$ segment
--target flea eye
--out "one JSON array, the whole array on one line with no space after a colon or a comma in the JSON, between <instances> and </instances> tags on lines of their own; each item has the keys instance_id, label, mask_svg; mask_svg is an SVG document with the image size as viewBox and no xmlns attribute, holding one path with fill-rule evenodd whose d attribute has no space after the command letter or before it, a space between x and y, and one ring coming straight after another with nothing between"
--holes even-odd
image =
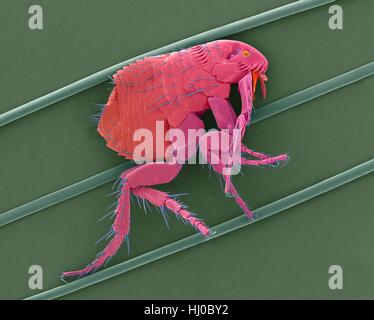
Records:
<instances>
[{"instance_id":1,"label":"flea eye","mask_svg":"<svg viewBox=\"0 0 374 320\"><path fill-rule=\"evenodd\" d=\"M250 52L245 50L245 51L242 52L242 54L244 57L248 57L250 54Z\"/></svg>"}]
</instances>

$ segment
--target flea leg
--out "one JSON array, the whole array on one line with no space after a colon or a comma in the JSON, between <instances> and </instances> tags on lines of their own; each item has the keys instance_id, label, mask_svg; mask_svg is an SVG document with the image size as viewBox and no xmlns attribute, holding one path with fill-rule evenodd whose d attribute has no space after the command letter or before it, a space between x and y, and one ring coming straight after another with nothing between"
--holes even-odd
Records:
<instances>
[{"instance_id":1,"label":"flea leg","mask_svg":"<svg viewBox=\"0 0 374 320\"><path fill-rule=\"evenodd\" d=\"M258 160L251 160L243 158L241 158L241 164L246 165L258 166L263 165L269 165L277 163L284 162L288 160L288 156L287 154L283 154L278 156L272 157L270 157Z\"/></svg>"},{"instance_id":2,"label":"flea leg","mask_svg":"<svg viewBox=\"0 0 374 320\"><path fill-rule=\"evenodd\" d=\"M241 119L238 119L230 103L227 99L216 97L209 97L208 100L211 109L215 118L217 125L219 129L227 129L232 138L233 133L232 128L240 129L244 128L249 122L252 109L252 97L247 93L251 92L251 79L244 78L240 81L239 90L241 94L243 107L241 115ZM240 141L241 147L241 152L248 154L258 159L268 159L273 157L269 155L264 153L257 152L251 149L246 146ZM288 158L286 154L282 154L278 156L280 156L283 161Z\"/></svg>"},{"instance_id":3,"label":"flea leg","mask_svg":"<svg viewBox=\"0 0 374 320\"><path fill-rule=\"evenodd\" d=\"M232 152L232 144L229 149L224 151L219 148L218 150L212 150L212 146L207 142L207 135L200 139L200 146L203 154L208 162L215 171L224 177L225 181L225 194L233 197L236 202L246 215L251 218L253 216L252 212L236 190L231 180L230 171L228 168L228 164L222 160L222 153ZM225 135L229 134L228 141L232 142L233 129L237 127L238 119L230 103L227 99L216 97L209 97L208 102L212 111L219 129L228 129L228 132L217 132L209 135L212 137L214 135L219 137L218 141ZM249 120L251 108L246 105L244 113ZM245 134L241 132L241 137ZM241 152L243 147L241 146Z\"/></svg>"},{"instance_id":4,"label":"flea leg","mask_svg":"<svg viewBox=\"0 0 374 320\"><path fill-rule=\"evenodd\" d=\"M229 129L230 134L232 134L231 130L235 127L235 123L237 119L235 112L230 103L227 99L216 97L209 97L208 100L211 109L215 118L217 125L219 129ZM269 158L270 156L266 154L254 151L250 149L242 143L241 147L241 151L248 154L253 156L259 159Z\"/></svg>"},{"instance_id":5,"label":"flea leg","mask_svg":"<svg viewBox=\"0 0 374 320\"><path fill-rule=\"evenodd\" d=\"M156 206L161 208L166 208L173 212L179 217L180 217L190 224L204 236L208 236L210 233L210 229L205 225L203 221L195 217L192 213L187 210L185 206L166 193L152 188L146 187L141 187L133 191L135 195L149 201Z\"/></svg>"},{"instance_id":6,"label":"flea leg","mask_svg":"<svg viewBox=\"0 0 374 320\"><path fill-rule=\"evenodd\" d=\"M208 101L210 108L211 109L219 129L233 129L236 121L237 117L229 101L226 99L221 98L217 97L210 97L209 96Z\"/></svg>"},{"instance_id":7,"label":"flea leg","mask_svg":"<svg viewBox=\"0 0 374 320\"><path fill-rule=\"evenodd\" d=\"M196 149L197 140L193 141L188 141L188 130L193 129L197 130L204 128L204 123L194 114L189 114L181 124L178 129L183 130L185 141L176 140L172 142L172 150L177 151L183 156L182 160L178 155L175 162L167 163L150 163L145 165L134 171L129 173L126 177L134 194L148 201L161 208L167 208L183 219L194 227L202 234L206 237L210 233L209 229L202 221L197 218L182 205L171 196L164 192L151 188L155 184L167 183L174 179L178 174L183 164L190 156L189 149L193 147Z\"/></svg>"},{"instance_id":8,"label":"flea leg","mask_svg":"<svg viewBox=\"0 0 374 320\"><path fill-rule=\"evenodd\" d=\"M253 213L251 209L249 208L247 204L241 197L238 193L231 180L230 176L226 176L226 186L225 191L227 195L232 195L234 198L236 202L246 215L248 218L253 219Z\"/></svg>"},{"instance_id":9,"label":"flea leg","mask_svg":"<svg viewBox=\"0 0 374 320\"><path fill-rule=\"evenodd\" d=\"M250 72L249 74L239 81L238 86L241 98L242 106L241 114L239 116L236 120L235 124L235 128L241 130L241 137L243 138L245 131L246 126L250 124L251 119L251 115L253 107L253 103L252 94L253 90L252 85L252 76Z\"/></svg>"},{"instance_id":10,"label":"flea leg","mask_svg":"<svg viewBox=\"0 0 374 320\"><path fill-rule=\"evenodd\" d=\"M225 193L232 196L248 217L252 218L253 214L236 190L231 180L231 176L235 167L238 171L238 164L251 165L260 166L258 165L273 164L287 160L288 156L284 154L274 157L254 151L242 144L242 140L244 136L246 128L250 123L253 104L252 76L250 73L239 81L238 87L241 97L242 107L240 115L237 117L232 107L227 99L216 97L209 97L208 102L215 118L220 131L209 133L200 138L200 150L207 161L215 171L224 177L225 181ZM228 141L229 147L224 150L221 143L219 146L213 146L211 141L214 137L220 141ZM239 153L246 153L258 159L259 160L249 160L236 155Z\"/></svg>"},{"instance_id":11,"label":"flea leg","mask_svg":"<svg viewBox=\"0 0 374 320\"><path fill-rule=\"evenodd\" d=\"M264 160L276 157L280 157L282 158L280 161L280 162L287 161L289 157L287 154L282 154L278 156L273 156L255 151L242 144L241 147L242 154L243 153L245 153L250 155L258 159ZM244 164L243 161L242 164Z\"/></svg>"},{"instance_id":12,"label":"flea leg","mask_svg":"<svg viewBox=\"0 0 374 320\"><path fill-rule=\"evenodd\" d=\"M152 162L129 169L122 173L120 178L121 182L117 206L115 210L115 219L112 227L105 239L112 238L103 251L86 267L80 270L66 272L62 273L61 277L77 276L81 277L93 272L104 265L111 257L115 255L125 239L127 239L130 229L130 197L131 193L137 195L154 203L160 203L188 222L204 235L209 235L209 228L200 220L196 218L173 198L163 193L149 187L155 185L169 183L178 175L184 163L175 162L173 163L158 163ZM181 125L181 129L185 131L191 128L199 128L204 125L201 120L193 114L188 116ZM173 147L184 152L186 147L185 141L172 142Z\"/></svg>"},{"instance_id":13,"label":"flea leg","mask_svg":"<svg viewBox=\"0 0 374 320\"><path fill-rule=\"evenodd\" d=\"M62 278L66 277L75 276L84 276L94 271L99 268L107 262L117 251L120 247L123 242L128 235L130 227L130 188L124 177L123 178L124 174L122 174L121 178L120 193L115 211L116 216L114 222L110 231L104 238L108 239L113 236L109 243L101 253L97 257L97 258L84 268L80 270L64 272L61 275Z\"/></svg>"},{"instance_id":14,"label":"flea leg","mask_svg":"<svg viewBox=\"0 0 374 320\"><path fill-rule=\"evenodd\" d=\"M263 153L257 152L251 149L250 149L243 144L242 143L241 150L241 151L259 159L266 159L270 157L272 156Z\"/></svg>"},{"instance_id":15,"label":"flea leg","mask_svg":"<svg viewBox=\"0 0 374 320\"><path fill-rule=\"evenodd\" d=\"M130 194L140 187L171 182L178 174L182 166L177 164L159 163L149 163L130 169L121 174L121 181L120 194L115 212L116 216L111 230L107 237L114 236L103 251L97 258L86 267L80 270L66 272L62 273L62 277L77 276L84 276L95 271L99 268L104 265L106 261L116 254L116 253L129 233L130 229Z\"/></svg>"},{"instance_id":16,"label":"flea leg","mask_svg":"<svg viewBox=\"0 0 374 320\"><path fill-rule=\"evenodd\" d=\"M227 150L221 150L219 146L215 146L210 143L212 140L217 139L224 137L228 133L219 131L215 131L207 134L200 138L200 151L212 168L225 179L225 192L227 196L232 196L236 202L246 215L251 218L253 216L252 212L248 207L245 201L241 197L235 188L231 180L231 175L235 172L232 167L233 163L228 163L222 159L222 155L224 155ZM239 159L240 162L240 156Z\"/></svg>"},{"instance_id":17,"label":"flea leg","mask_svg":"<svg viewBox=\"0 0 374 320\"><path fill-rule=\"evenodd\" d=\"M256 158L261 159L266 159L271 157L270 155L263 153L258 152L253 150L249 148L243 144L242 143L241 150L242 152L250 155Z\"/></svg>"}]
</instances>

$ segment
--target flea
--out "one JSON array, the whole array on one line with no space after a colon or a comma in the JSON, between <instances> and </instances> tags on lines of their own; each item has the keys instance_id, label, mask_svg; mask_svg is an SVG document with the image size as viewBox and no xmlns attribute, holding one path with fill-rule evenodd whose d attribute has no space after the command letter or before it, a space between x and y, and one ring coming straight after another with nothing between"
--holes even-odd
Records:
<instances>
[{"instance_id":1,"label":"flea","mask_svg":"<svg viewBox=\"0 0 374 320\"><path fill-rule=\"evenodd\" d=\"M225 183L224 192L233 198L247 216L253 220L253 213L239 194L232 183L230 171L233 167L219 157L222 153L232 152L214 148L207 137L228 138L232 145L234 132L239 132L239 161L241 165L250 165L254 166L273 165L287 161L289 155L270 156L266 154L253 151L241 142L250 121L256 84L260 83L263 99L266 95L266 73L269 61L257 49L245 43L231 40L218 40L186 49L157 56L146 57L123 68L113 75L114 87L99 119L98 132L105 140L108 147L127 159L137 160L134 152L141 142L133 138L138 129L144 129L156 134L157 124L162 123L164 133L173 128L180 130L188 136L188 130L204 129L204 123L201 119L201 115L208 111L212 111L218 130L208 133L192 143L199 146L204 145L207 159L213 170L223 177ZM124 241L128 240L130 228L130 196L135 196L143 203L150 203L160 208L163 214L168 210L192 226L205 237L211 234L209 227L174 196L154 188L155 185L166 184L176 178L184 163L159 160L168 160L176 150L186 152L191 142L186 140L174 142L163 139L161 149L166 151L162 154L157 154L157 148L152 148L145 162L123 172L120 177L119 189L112 228L104 238L110 241L94 261L81 270L64 272L61 277L84 276L103 266L117 251ZM240 114L237 116L228 99L232 83L237 84L242 104ZM152 147L160 142L155 138L148 147ZM249 155L249 159L242 156Z\"/></svg>"}]
</instances>

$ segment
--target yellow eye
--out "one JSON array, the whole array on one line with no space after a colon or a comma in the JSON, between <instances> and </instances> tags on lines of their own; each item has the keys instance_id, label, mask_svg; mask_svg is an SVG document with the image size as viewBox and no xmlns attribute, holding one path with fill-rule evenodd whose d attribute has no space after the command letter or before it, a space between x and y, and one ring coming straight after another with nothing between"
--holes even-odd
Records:
<instances>
[{"instance_id":1,"label":"yellow eye","mask_svg":"<svg viewBox=\"0 0 374 320\"><path fill-rule=\"evenodd\" d=\"M246 50L242 52L242 54L244 57L248 57L250 54L250 52Z\"/></svg>"}]
</instances>

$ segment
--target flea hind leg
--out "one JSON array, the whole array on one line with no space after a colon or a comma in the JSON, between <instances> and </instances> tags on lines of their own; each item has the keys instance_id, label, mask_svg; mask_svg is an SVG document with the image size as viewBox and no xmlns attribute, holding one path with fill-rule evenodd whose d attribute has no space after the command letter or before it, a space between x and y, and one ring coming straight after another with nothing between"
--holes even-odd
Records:
<instances>
[{"instance_id":1,"label":"flea hind leg","mask_svg":"<svg viewBox=\"0 0 374 320\"><path fill-rule=\"evenodd\" d=\"M125 179L120 178L121 182L119 189L119 195L116 208L114 211L115 219L110 231L102 239L106 240L113 237L103 251L88 265L84 268L79 270L64 272L61 274L61 278L75 276L84 276L96 270L105 264L110 258L114 256L124 241L128 236L130 229L130 188Z\"/></svg>"},{"instance_id":2,"label":"flea hind leg","mask_svg":"<svg viewBox=\"0 0 374 320\"><path fill-rule=\"evenodd\" d=\"M174 179L178 174L182 166L177 164L159 163L149 163L127 170L122 173L120 178L121 182L117 206L115 210L115 220L109 233L103 238L107 239L113 237L103 251L98 255L96 259L83 269L75 271L71 271L62 273L61 277L80 276L84 276L96 270L101 267L112 257L113 257L121 246L123 242L128 236L130 229L130 199L131 193L135 193L140 188L153 185L167 183Z\"/></svg>"},{"instance_id":3,"label":"flea hind leg","mask_svg":"<svg viewBox=\"0 0 374 320\"><path fill-rule=\"evenodd\" d=\"M173 212L176 216L181 218L192 226L203 235L207 237L210 233L210 230L203 221L197 218L189 211L188 211L186 206L182 204L178 201L172 196L164 192L149 187L145 187L139 186L133 190L133 194L145 200L149 201L153 204L161 209L162 212L166 208ZM138 173L141 175L142 174L141 169Z\"/></svg>"},{"instance_id":4,"label":"flea hind leg","mask_svg":"<svg viewBox=\"0 0 374 320\"><path fill-rule=\"evenodd\" d=\"M109 233L105 238L113 237L109 243L98 257L86 267L80 270L74 271L64 272L61 277L76 276L83 276L94 271L104 265L118 250L124 241L128 236L130 229L130 197L131 193L142 197L161 207L166 207L188 222L204 235L209 235L209 228L200 220L195 217L173 198L166 194L151 188L149 186L168 183L174 179L179 173L183 165L178 162L172 163L154 163L152 162L132 168L122 173L120 179L121 180L120 193L115 211L115 218L113 226ZM200 129L203 125L202 121L192 113L181 124L180 129L185 132L189 129ZM184 141L172 143L174 150L181 150L183 154L187 154L185 148L189 145Z\"/></svg>"},{"instance_id":5,"label":"flea hind leg","mask_svg":"<svg viewBox=\"0 0 374 320\"><path fill-rule=\"evenodd\" d=\"M151 188L154 185L169 182L177 176L184 162L191 156L190 151L193 146L196 151L196 146L198 140L192 141L188 141L188 130L193 129L202 129L204 126L203 122L194 114L189 114L181 124L178 129L184 133L184 141L179 140L172 142L172 150L177 152L175 163L149 163L131 172L125 177L127 180L133 193L141 198L149 201L163 210L165 207L189 223L205 236L209 235L209 229L201 220L197 218L180 203L171 196L164 192Z\"/></svg>"}]
</instances>

